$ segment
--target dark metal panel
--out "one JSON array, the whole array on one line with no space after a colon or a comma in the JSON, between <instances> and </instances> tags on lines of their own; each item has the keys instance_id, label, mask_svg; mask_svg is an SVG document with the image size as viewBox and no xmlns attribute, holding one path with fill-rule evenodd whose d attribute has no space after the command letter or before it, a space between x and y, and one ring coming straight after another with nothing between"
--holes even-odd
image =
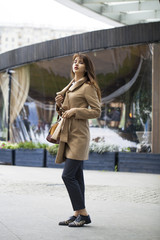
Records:
<instances>
[{"instance_id":1,"label":"dark metal panel","mask_svg":"<svg viewBox=\"0 0 160 240\"><path fill-rule=\"evenodd\" d=\"M7 52L0 55L0 72L8 68L12 68L29 63L42 60L47 59L69 55L70 55L76 52L86 52L105 48L109 48L128 45L148 43L159 42L160 40L160 22L155 22L153 23L139 24L110 29L105 29L97 31L80 34L67 37L59 39L53 40L48 41L24 47Z\"/></svg>"}]
</instances>

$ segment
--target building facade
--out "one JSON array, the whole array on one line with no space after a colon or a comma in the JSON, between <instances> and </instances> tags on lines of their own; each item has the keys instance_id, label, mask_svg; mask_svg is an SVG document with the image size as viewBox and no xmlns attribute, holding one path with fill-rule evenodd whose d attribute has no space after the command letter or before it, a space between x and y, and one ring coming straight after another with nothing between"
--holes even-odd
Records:
<instances>
[{"instance_id":1,"label":"building facade","mask_svg":"<svg viewBox=\"0 0 160 240\"><path fill-rule=\"evenodd\" d=\"M117 151L129 148L134 151L160 153L160 129L159 125L160 119L160 70L159 66L160 58L160 22L155 23L141 24L106 30L102 30L68 37L61 39L53 40L11 51L0 55L0 136L1 140L9 140L16 142L29 140L45 142L45 137L51 124L56 119L55 100L56 92L60 91L71 80L70 73L72 59L72 55L76 52L84 52L90 56L94 63L96 71L96 77L102 93L102 113L100 118L89 120L92 141L97 140L107 145L109 149L113 149Z\"/></svg>"},{"instance_id":2,"label":"building facade","mask_svg":"<svg viewBox=\"0 0 160 240\"><path fill-rule=\"evenodd\" d=\"M39 27L41 28L36 27L26 26L20 27L22 26L0 26L0 53L1 53L15 49L21 47L26 46L37 43L42 42L49 40L65 37L70 35L77 34L84 31L82 30L60 29L55 30L51 28L45 28Z\"/></svg>"}]
</instances>

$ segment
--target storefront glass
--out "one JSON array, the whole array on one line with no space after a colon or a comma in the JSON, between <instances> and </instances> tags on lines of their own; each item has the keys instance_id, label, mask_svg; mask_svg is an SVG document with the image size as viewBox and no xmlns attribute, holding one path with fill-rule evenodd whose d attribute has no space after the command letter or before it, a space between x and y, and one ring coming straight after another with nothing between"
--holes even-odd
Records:
<instances>
[{"instance_id":1,"label":"storefront glass","mask_svg":"<svg viewBox=\"0 0 160 240\"><path fill-rule=\"evenodd\" d=\"M101 141L106 143L114 148L118 151L128 147L133 150L146 152L150 152L151 148L152 116L152 45L136 45L132 46L128 46L89 52L88 54L94 62L97 78L102 94L102 113L99 119L89 120L91 133L91 138L95 141ZM59 58L33 63L26 66L15 69L15 73L12 74L11 112L10 114L11 128L11 140L14 142L29 140L45 142L45 138L50 125L56 119L55 104L55 94L68 84L71 79L70 75L72 56L66 56ZM5 94L8 96L7 90L4 91L3 85L5 80L7 81L8 75L5 79L1 77L0 104L0 126L1 136L4 131L2 125L6 127L7 111L7 106L5 103Z\"/></svg>"},{"instance_id":2,"label":"storefront glass","mask_svg":"<svg viewBox=\"0 0 160 240\"><path fill-rule=\"evenodd\" d=\"M3 80L3 83L6 78L6 73L2 73L1 75L0 73L0 140L6 140L7 138L7 119L6 110L5 105L7 105L7 100L5 103L5 98L3 94L4 88L8 89L8 81L5 81L5 85L1 86L1 84ZM8 95L7 94L6 100L8 99ZM7 107L8 109L8 106Z\"/></svg>"}]
</instances>

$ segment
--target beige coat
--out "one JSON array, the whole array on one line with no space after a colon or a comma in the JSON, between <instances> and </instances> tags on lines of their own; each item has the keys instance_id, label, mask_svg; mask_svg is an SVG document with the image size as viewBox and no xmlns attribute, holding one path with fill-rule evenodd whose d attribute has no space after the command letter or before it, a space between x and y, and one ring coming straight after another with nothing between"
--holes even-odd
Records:
<instances>
[{"instance_id":1,"label":"beige coat","mask_svg":"<svg viewBox=\"0 0 160 240\"><path fill-rule=\"evenodd\" d=\"M72 108L76 108L76 112L75 116L65 120L63 128L61 132L60 142L58 152L56 158L56 163L61 163L65 161L65 158L68 158L78 160L88 160L89 148L90 136L88 119L98 118L101 113L101 109L96 90L94 86L86 83L86 78L82 78L77 82L72 85L73 80L61 91L56 94L64 96L64 101L62 107L63 109L68 110ZM61 111L57 108L57 112L61 115Z\"/></svg>"}]
</instances>

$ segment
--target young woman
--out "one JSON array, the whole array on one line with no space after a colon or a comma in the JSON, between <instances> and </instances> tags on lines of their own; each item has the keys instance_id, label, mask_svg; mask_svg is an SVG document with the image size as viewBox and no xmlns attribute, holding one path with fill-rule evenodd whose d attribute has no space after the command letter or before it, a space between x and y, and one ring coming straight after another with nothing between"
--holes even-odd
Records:
<instances>
[{"instance_id":1,"label":"young woman","mask_svg":"<svg viewBox=\"0 0 160 240\"><path fill-rule=\"evenodd\" d=\"M61 134L59 148L56 158L56 163L60 163L65 161L65 164L62 176L64 182L68 192L72 205L74 212L73 216L66 220L59 223L59 225L65 225L71 227L80 227L91 222L90 216L88 214L85 205L85 198L84 194L85 188L83 174L83 161L88 159L89 149L89 143L90 139L89 126L88 119L99 118L101 113L100 101L101 97L100 90L96 82L95 74L93 64L89 57L84 54L75 54L73 57L72 69L72 73L73 79L62 91L58 92L56 98L55 97L57 111L64 119L64 125L61 131Z\"/></svg>"}]
</instances>

